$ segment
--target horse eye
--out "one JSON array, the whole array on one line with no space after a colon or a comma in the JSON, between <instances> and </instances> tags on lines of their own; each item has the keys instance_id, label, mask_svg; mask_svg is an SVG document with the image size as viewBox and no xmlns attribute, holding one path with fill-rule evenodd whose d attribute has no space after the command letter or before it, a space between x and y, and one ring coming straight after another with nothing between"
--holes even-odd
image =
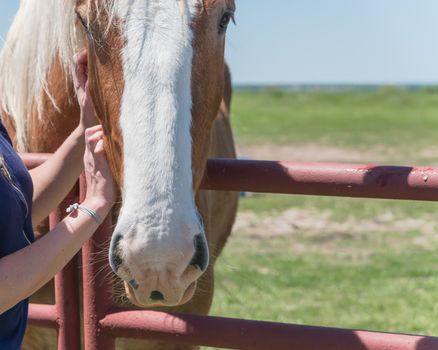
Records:
<instances>
[{"instance_id":1,"label":"horse eye","mask_svg":"<svg viewBox=\"0 0 438 350\"><path fill-rule=\"evenodd\" d=\"M88 34L89 32L89 27L85 20L83 19L81 15L80 16L78 12L77 14L78 18L80 21L83 27Z\"/></svg>"},{"instance_id":2,"label":"horse eye","mask_svg":"<svg viewBox=\"0 0 438 350\"><path fill-rule=\"evenodd\" d=\"M233 14L230 12L225 12L220 21L219 28L220 26L220 33L224 33L226 30L231 20L232 22L233 18Z\"/></svg>"}]
</instances>

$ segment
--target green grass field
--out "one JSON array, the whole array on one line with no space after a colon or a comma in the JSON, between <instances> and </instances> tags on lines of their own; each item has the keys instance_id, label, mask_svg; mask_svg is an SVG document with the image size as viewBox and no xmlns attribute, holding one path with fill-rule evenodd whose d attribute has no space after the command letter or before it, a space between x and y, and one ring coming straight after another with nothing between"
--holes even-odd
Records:
<instances>
[{"instance_id":1,"label":"green grass field","mask_svg":"<svg viewBox=\"0 0 438 350\"><path fill-rule=\"evenodd\" d=\"M256 194L241 200L240 214L235 231L217 265L217 290L212 314L231 317L248 318L294 323L438 335L438 243L437 204L433 203ZM240 91L235 94L233 106L233 123L238 145L255 150L262 145L272 147L275 156L275 147L290 146L292 150L310 144L320 150L334 146L337 150L359 154L348 161L359 161L361 152L382 162L412 165L438 165L438 89L405 91L394 88L383 88L377 91L351 92L287 92L276 90L253 92ZM338 159L323 159L330 162Z\"/></svg>"},{"instance_id":2,"label":"green grass field","mask_svg":"<svg viewBox=\"0 0 438 350\"><path fill-rule=\"evenodd\" d=\"M429 146L431 140L435 138L438 125L437 111L438 103L438 89L431 89L415 91L406 91L389 87L374 91L358 91L336 93L328 92L301 92L291 93L273 89L257 92L237 92L234 96L233 111L233 123L238 141L242 143L251 143L264 142L280 144L296 144L314 142L323 145L333 145L363 149L375 145L408 148L415 146Z\"/></svg>"}]
</instances>

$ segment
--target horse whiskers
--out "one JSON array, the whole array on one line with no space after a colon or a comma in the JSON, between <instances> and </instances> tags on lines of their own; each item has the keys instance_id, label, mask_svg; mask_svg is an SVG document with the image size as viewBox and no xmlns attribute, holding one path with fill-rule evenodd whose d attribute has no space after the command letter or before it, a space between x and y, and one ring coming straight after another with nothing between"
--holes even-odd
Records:
<instances>
[{"instance_id":1,"label":"horse whiskers","mask_svg":"<svg viewBox=\"0 0 438 350\"><path fill-rule=\"evenodd\" d=\"M95 278L97 278L101 273L105 272L105 275L101 278L104 279L104 280L110 277L116 278L116 276L113 272L108 265L104 265L99 268L94 277Z\"/></svg>"},{"instance_id":2,"label":"horse whiskers","mask_svg":"<svg viewBox=\"0 0 438 350\"><path fill-rule=\"evenodd\" d=\"M87 267L92 267L96 265L104 263L103 264L105 265L102 267L107 267L108 265L108 259L106 258L102 258L102 259L90 262L86 264L82 264L80 267L80 268Z\"/></svg>"},{"instance_id":3,"label":"horse whiskers","mask_svg":"<svg viewBox=\"0 0 438 350\"><path fill-rule=\"evenodd\" d=\"M108 254L105 253L107 252L104 252L100 254L97 254L90 260L84 263L85 262L82 262L82 266L93 266L100 263L107 261L108 261Z\"/></svg>"},{"instance_id":4,"label":"horse whiskers","mask_svg":"<svg viewBox=\"0 0 438 350\"><path fill-rule=\"evenodd\" d=\"M90 254L92 257L97 255L106 254L110 246L111 241L111 237L105 241L101 243L97 244L95 244L95 247L99 249L98 251L90 253Z\"/></svg>"},{"instance_id":5,"label":"horse whiskers","mask_svg":"<svg viewBox=\"0 0 438 350\"><path fill-rule=\"evenodd\" d=\"M114 295L113 298L114 302L117 303L118 303L124 306L133 306L133 305L130 301L126 296L126 295L121 294L119 295Z\"/></svg>"},{"instance_id":6,"label":"horse whiskers","mask_svg":"<svg viewBox=\"0 0 438 350\"><path fill-rule=\"evenodd\" d=\"M102 281L106 280L106 279L111 277L106 269L102 269L100 270L94 274L93 279L94 282L99 276L100 275L104 272L105 272L105 276L104 274L101 279Z\"/></svg>"},{"instance_id":7,"label":"horse whiskers","mask_svg":"<svg viewBox=\"0 0 438 350\"><path fill-rule=\"evenodd\" d=\"M113 286L113 292L116 294L125 293L125 289L124 285L119 282L121 281L119 280L120 281L115 281L115 284ZM118 283L116 282L118 282L120 283Z\"/></svg>"},{"instance_id":8,"label":"horse whiskers","mask_svg":"<svg viewBox=\"0 0 438 350\"><path fill-rule=\"evenodd\" d=\"M197 287L196 292L195 290L195 295L207 295L211 294L211 291L209 290Z\"/></svg>"},{"instance_id":9,"label":"horse whiskers","mask_svg":"<svg viewBox=\"0 0 438 350\"><path fill-rule=\"evenodd\" d=\"M126 293L124 285L116 282L113 286L113 298L120 299L121 301L124 300L129 300L126 295Z\"/></svg>"},{"instance_id":10,"label":"horse whiskers","mask_svg":"<svg viewBox=\"0 0 438 350\"><path fill-rule=\"evenodd\" d=\"M113 272L110 268L108 264L103 264L105 265L100 266L94 274L93 276L93 280L97 279L104 271L105 273L105 275L100 279L103 281L107 280L108 278L112 278L116 279L118 278ZM84 265L83 267L90 266L94 265L92 264L88 265Z\"/></svg>"},{"instance_id":11,"label":"horse whiskers","mask_svg":"<svg viewBox=\"0 0 438 350\"><path fill-rule=\"evenodd\" d=\"M96 253L91 259L87 261L86 265L95 265L96 263L104 261L108 259L108 254L107 256L106 252L101 252L103 253Z\"/></svg>"},{"instance_id":12,"label":"horse whiskers","mask_svg":"<svg viewBox=\"0 0 438 350\"><path fill-rule=\"evenodd\" d=\"M99 250L95 252L90 253L91 258L107 255L108 250L110 246L110 242L108 242L103 244L102 243L102 247L96 247L100 249Z\"/></svg>"},{"instance_id":13,"label":"horse whiskers","mask_svg":"<svg viewBox=\"0 0 438 350\"><path fill-rule=\"evenodd\" d=\"M124 288L113 288L113 296L114 298L125 299L129 299L126 296Z\"/></svg>"},{"instance_id":14,"label":"horse whiskers","mask_svg":"<svg viewBox=\"0 0 438 350\"><path fill-rule=\"evenodd\" d=\"M109 245L105 247L101 250L97 252L94 252L90 254L92 259L101 257L105 257L107 254L109 247Z\"/></svg>"}]
</instances>

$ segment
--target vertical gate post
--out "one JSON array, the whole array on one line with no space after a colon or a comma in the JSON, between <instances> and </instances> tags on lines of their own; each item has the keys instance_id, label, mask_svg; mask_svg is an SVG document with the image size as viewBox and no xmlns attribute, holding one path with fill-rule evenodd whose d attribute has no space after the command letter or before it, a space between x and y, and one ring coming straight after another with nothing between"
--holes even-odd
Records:
<instances>
[{"instance_id":1,"label":"vertical gate post","mask_svg":"<svg viewBox=\"0 0 438 350\"><path fill-rule=\"evenodd\" d=\"M64 269L55 276L55 291L56 309L58 325L58 350L81 350L80 309L79 286L77 256L75 256L66 266ZM65 208L69 202L63 202L55 211L50 214L50 229L54 228L62 219L65 212Z\"/></svg>"},{"instance_id":2,"label":"vertical gate post","mask_svg":"<svg viewBox=\"0 0 438 350\"><path fill-rule=\"evenodd\" d=\"M109 242L111 235L111 214L110 214L82 250L83 266L83 282L84 326L84 338L85 350L115 350L115 339L105 332L100 325L100 321L105 317L112 305L112 294L113 289L112 280L109 276L112 273L107 259L102 258L107 255ZM81 201L84 199L86 191L86 185L84 176L81 176L80 183L80 195Z\"/></svg>"}]
</instances>

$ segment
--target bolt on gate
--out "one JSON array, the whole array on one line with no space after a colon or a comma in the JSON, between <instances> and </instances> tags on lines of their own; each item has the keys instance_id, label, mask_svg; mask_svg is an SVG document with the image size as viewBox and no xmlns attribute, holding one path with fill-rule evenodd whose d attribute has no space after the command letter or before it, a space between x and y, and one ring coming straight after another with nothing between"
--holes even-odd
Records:
<instances>
[{"instance_id":1,"label":"bolt on gate","mask_svg":"<svg viewBox=\"0 0 438 350\"><path fill-rule=\"evenodd\" d=\"M331 350L438 350L438 337L432 337L286 324L214 317L117 308L113 303L111 281L104 278L109 267L107 262L94 262L93 258L107 240L111 232L111 223L108 217L98 231L82 249L84 346L86 350L110 350L115 348L115 339L119 337L156 340L172 343L210 346L221 348L246 349ZM206 176L202 185L204 189L219 190L373 198L438 201L438 168L423 168L343 164L278 162L218 159L211 159L208 163ZM38 326L56 329L58 333L58 350L77 350L81 348L81 334L80 305L78 291L77 262L74 258L55 278L56 305L30 305L29 323ZM40 164L49 156L40 154L22 155L26 164L30 169ZM50 215L51 228L61 220L64 207L74 199L70 198ZM85 182L81 179L79 188L74 189L73 197L81 197Z\"/></svg>"}]
</instances>

